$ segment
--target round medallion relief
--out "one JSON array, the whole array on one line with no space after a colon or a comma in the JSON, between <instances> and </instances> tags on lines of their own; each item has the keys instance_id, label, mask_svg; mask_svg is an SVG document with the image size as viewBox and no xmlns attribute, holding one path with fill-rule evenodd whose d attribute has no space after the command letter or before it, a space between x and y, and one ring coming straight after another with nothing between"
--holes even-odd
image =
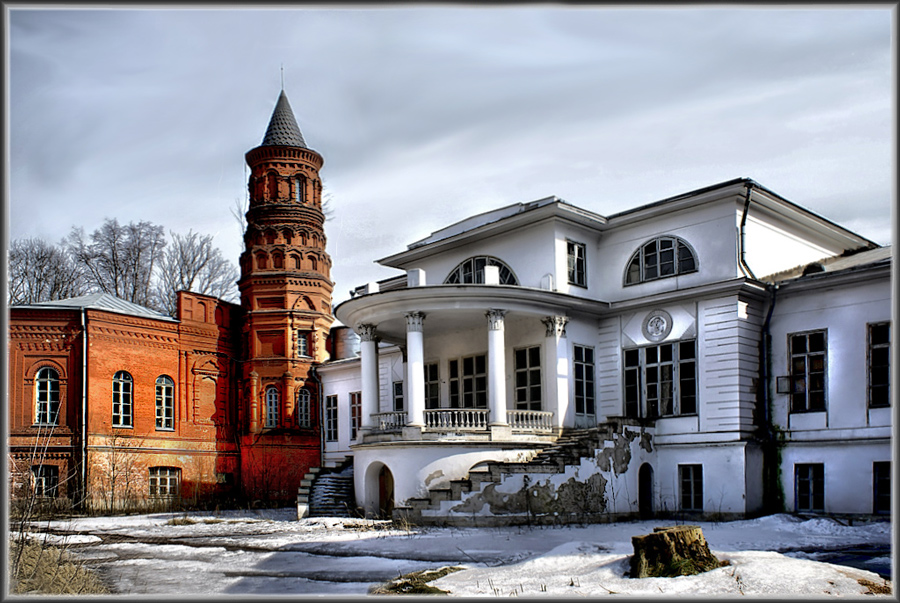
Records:
<instances>
[{"instance_id":1,"label":"round medallion relief","mask_svg":"<svg viewBox=\"0 0 900 603\"><path fill-rule=\"evenodd\" d=\"M642 327L642 331L644 335L648 340L656 342L665 339L670 333L672 329L672 319L669 313L663 310L654 310L648 314L644 320Z\"/></svg>"}]
</instances>

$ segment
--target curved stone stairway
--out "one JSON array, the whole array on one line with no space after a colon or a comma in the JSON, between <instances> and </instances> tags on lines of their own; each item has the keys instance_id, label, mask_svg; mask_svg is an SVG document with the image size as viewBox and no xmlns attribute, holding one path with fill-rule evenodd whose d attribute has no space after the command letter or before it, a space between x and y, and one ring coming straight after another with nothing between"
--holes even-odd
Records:
<instances>
[{"instance_id":1,"label":"curved stone stairway","mask_svg":"<svg viewBox=\"0 0 900 603\"><path fill-rule=\"evenodd\" d=\"M628 446L630 442L638 438L641 445L649 448L650 437L636 420L620 418L610 420L593 428L565 430L552 445L541 450L527 462L501 462L491 461L470 471L466 478L451 480L448 487L428 489L428 497L408 499L404 507L395 507L394 516L419 525L471 525L482 522L504 525L534 520L533 516L529 518L511 513L505 517L483 518L476 522L474 517L448 516L439 510L448 508L443 502L462 502L473 494L483 494L492 491L504 481L524 476L525 484L538 482L556 474L565 473L581 463L583 459L594 457L602 464L610 462L622 452L622 445ZM572 516L569 521L592 521L587 515L597 515L596 511L586 513L582 511ZM553 521L565 521L565 517L558 517ZM583 489L582 496L588 491Z\"/></svg>"}]
</instances>

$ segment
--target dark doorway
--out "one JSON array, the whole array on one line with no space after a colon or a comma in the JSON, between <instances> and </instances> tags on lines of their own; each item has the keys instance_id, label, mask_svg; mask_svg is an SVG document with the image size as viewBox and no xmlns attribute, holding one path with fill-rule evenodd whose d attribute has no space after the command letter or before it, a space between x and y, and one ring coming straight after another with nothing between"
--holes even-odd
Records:
<instances>
[{"instance_id":1,"label":"dark doorway","mask_svg":"<svg viewBox=\"0 0 900 603\"><path fill-rule=\"evenodd\" d=\"M378 482L379 493L378 512L381 517L387 518L391 518L394 505L394 483L392 473L386 466L382 466L381 470L379 471Z\"/></svg>"},{"instance_id":2,"label":"dark doorway","mask_svg":"<svg viewBox=\"0 0 900 603\"><path fill-rule=\"evenodd\" d=\"M638 484L638 493L639 515L642 520L653 517L653 469L648 463L644 463L639 469Z\"/></svg>"}]
</instances>

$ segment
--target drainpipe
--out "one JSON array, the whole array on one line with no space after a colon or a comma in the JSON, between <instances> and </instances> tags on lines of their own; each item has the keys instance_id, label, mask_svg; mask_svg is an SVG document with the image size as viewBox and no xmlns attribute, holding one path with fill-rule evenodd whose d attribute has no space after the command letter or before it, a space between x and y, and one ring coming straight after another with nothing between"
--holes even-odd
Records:
<instances>
[{"instance_id":1,"label":"drainpipe","mask_svg":"<svg viewBox=\"0 0 900 603\"><path fill-rule=\"evenodd\" d=\"M320 426L324 426L325 415L324 414L324 402L322 382L317 373L317 366L313 365L309 368L308 378L314 381L317 385L317 395L318 423ZM320 466L324 466L324 454L325 450L324 435L324 429L320 427L319 439L320 441Z\"/></svg>"},{"instance_id":2,"label":"drainpipe","mask_svg":"<svg viewBox=\"0 0 900 603\"><path fill-rule=\"evenodd\" d=\"M770 406L771 368L771 346L770 325L777 299L778 284L772 284L767 288L771 293L771 300L762 329L760 347L761 363L761 402L763 414L763 427L762 431L763 439L764 478L763 493L769 492L768 496L763 496L764 511L775 511L775 505L772 499L779 487L773 475L777 476L777 468L771 463L778 463L778 456L772 457L773 447L778 445L774 441L771 419Z\"/></svg>"},{"instance_id":3,"label":"drainpipe","mask_svg":"<svg viewBox=\"0 0 900 603\"><path fill-rule=\"evenodd\" d=\"M742 269L746 275L755 280L756 278L746 261L745 252L745 228L748 215L751 197L751 192L754 184L749 181L746 185L746 197L740 226L739 239L739 261Z\"/></svg>"},{"instance_id":4,"label":"drainpipe","mask_svg":"<svg viewBox=\"0 0 900 603\"><path fill-rule=\"evenodd\" d=\"M82 343L82 414L81 418L82 426L82 454L81 471L82 505L86 505L87 489L87 417L88 407L87 384L87 369L88 357L86 308L82 306L81 313Z\"/></svg>"}]
</instances>

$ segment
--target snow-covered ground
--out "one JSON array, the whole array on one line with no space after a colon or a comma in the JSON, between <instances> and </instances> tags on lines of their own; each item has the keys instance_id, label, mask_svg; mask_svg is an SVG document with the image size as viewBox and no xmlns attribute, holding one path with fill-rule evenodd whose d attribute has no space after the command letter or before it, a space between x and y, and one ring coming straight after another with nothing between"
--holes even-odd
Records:
<instances>
[{"instance_id":1,"label":"snow-covered ground","mask_svg":"<svg viewBox=\"0 0 900 603\"><path fill-rule=\"evenodd\" d=\"M674 524L666 520L562 527L457 528L397 528L385 522L331 518L295 520L295 509L86 518L49 524L54 539L66 544L99 571L116 593L187 596L296 594L305 595L365 595L371 586L413 571L454 565L465 568L430 583L457 596L602 596L611 593L637 595L787 596L862 595L868 590L859 579L883 586L884 581L876 572L816 561L838 550L853 547L889 551L892 527L886 521L849 526L827 518L803 520L789 515L776 515L745 521L699 524L714 555L731 564L695 577L632 579L625 577L632 549L631 537L651 532L654 526ZM883 557L871 560L872 568L884 573L890 561Z\"/></svg>"}]
</instances>

